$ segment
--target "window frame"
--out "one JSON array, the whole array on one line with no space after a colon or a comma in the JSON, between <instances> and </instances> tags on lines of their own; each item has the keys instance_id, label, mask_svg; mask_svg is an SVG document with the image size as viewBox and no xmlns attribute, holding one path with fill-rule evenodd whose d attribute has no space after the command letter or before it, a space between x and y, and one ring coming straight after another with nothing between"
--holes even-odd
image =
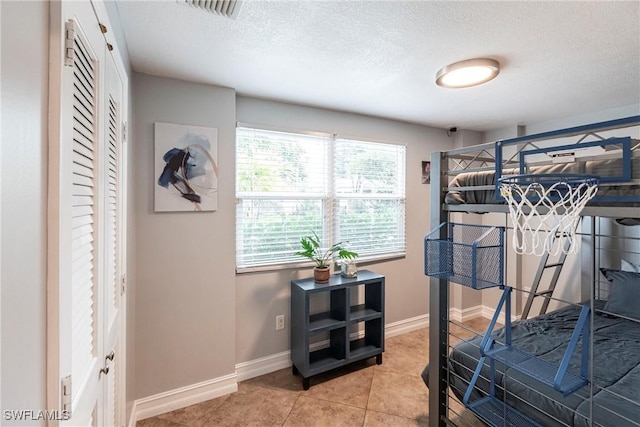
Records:
<instances>
[{"instance_id":1,"label":"window frame","mask_svg":"<svg viewBox=\"0 0 640 427\"><path fill-rule=\"evenodd\" d=\"M237 132L239 128L243 128L257 131L276 132L324 138L329 139L329 143L327 160L328 164L325 168L329 182L326 194L312 200L321 200L322 204L323 230L322 240L326 238L332 243L338 223L334 210L335 203L340 199L352 200L357 198L384 199L399 200L403 208L403 250L381 254L374 254L358 257L357 261L360 265L364 264L405 258L407 245L406 224L407 217L406 210L407 189L406 158L407 144L351 136L333 133L310 131L272 126L259 125L237 121L236 126L235 151L236 156L235 163L235 179L238 175L237 143L238 139ZM338 140L356 141L366 143L392 145L404 147L404 154L403 193L402 197L379 195L375 197L350 197L336 193L334 182L335 178L334 162L335 158L335 146ZM236 181L234 190L236 203L235 243L236 249L235 269L237 274L308 268L314 267L314 262L302 260L298 262L276 262L268 264L238 266L238 225L237 208L241 200L251 199L251 197L239 197L237 183ZM335 267L339 267L339 261L335 259L331 262ZM291 199L298 199L292 193Z\"/></svg>"}]
</instances>

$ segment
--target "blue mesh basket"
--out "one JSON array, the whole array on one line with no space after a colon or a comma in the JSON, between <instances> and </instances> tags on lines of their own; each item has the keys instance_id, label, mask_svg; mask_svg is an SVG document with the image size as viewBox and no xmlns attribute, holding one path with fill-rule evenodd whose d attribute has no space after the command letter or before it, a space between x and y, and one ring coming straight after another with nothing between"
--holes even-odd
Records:
<instances>
[{"instance_id":1,"label":"blue mesh basket","mask_svg":"<svg viewBox=\"0 0 640 427\"><path fill-rule=\"evenodd\" d=\"M504 227L449 223L448 232L448 238L444 239L439 238L441 229L448 223L442 223L439 227L431 231L425 238L425 275L448 280L475 289L481 289L504 285Z\"/></svg>"}]
</instances>

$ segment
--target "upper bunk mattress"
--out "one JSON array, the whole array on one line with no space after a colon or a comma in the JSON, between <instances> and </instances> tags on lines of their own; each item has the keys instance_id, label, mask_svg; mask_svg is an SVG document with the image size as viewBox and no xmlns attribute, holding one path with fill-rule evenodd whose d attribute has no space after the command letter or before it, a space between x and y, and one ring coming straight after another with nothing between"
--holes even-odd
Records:
<instances>
[{"instance_id":1,"label":"upper bunk mattress","mask_svg":"<svg viewBox=\"0 0 640 427\"><path fill-rule=\"evenodd\" d=\"M620 175L622 168L622 163L620 159L603 160L545 165L532 168L531 173L539 174L552 173L556 174L560 173L583 174L605 177ZM450 205L469 204L489 204L504 203L497 200L495 190L449 190L445 196L445 203ZM467 187L495 185L496 181L495 171L481 171L477 172L462 173L456 176L449 185L449 187ZM627 197L640 195L640 185L605 184L600 186L596 197ZM640 179L640 157L632 160L632 179ZM520 173L518 169L503 169L502 176L515 175ZM640 206L640 203L632 203L618 202L628 206ZM609 202L603 203L593 202L589 205L605 204L609 206Z\"/></svg>"}]
</instances>

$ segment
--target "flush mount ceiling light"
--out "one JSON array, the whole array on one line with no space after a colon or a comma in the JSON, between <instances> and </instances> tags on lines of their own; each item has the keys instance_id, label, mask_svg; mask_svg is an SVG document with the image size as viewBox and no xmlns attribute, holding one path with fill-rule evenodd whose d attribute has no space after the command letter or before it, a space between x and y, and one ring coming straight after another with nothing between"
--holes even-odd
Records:
<instances>
[{"instance_id":1,"label":"flush mount ceiling light","mask_svg":"<svg viewBox=\"0 0 640 427\"><path fill-rule=\"evenodd\" d=\"M476 58L457 62L446 66L438 71L436 75L436 84L443 87L452 88L464 88L479 85L489 81L496 77L499 73L499 63L495 60L484 58Z\"/></svg>"}]
</instances>

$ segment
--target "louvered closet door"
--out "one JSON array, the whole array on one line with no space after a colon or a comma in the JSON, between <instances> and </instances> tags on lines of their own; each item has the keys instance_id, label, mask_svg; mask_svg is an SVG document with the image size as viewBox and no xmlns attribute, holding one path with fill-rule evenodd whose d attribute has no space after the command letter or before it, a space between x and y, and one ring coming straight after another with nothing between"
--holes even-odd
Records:
<instances>
[{"instance_id":1,"label":"louvered closet door","mask_svg":"<svg viewBox=\"0 0 640 427\"><path fill-rule=\"evenodd\" d=\"M104 410L102 419L104 425L115 425L123 408L119 407L117 396L123 393L123 382L118 370L122 358L120 340L120 314L122 285L121 280L122 275L121 266L122 252L121 248L122 234L122 142L123 131L121 123L123 123L122 114L123 84L112 57L108 54L105 63L105 141L103 157L105 191L104 195L105 213L105 285L103 289L105 337L104 350L107 355L113 354L113 360L109 361L109 374L105 377L104 392Z\"/></svg>"},{"instance_id":2,"label":"louvered closet door","mask_svg":"<svg viewBox=\"0 0 640 427\"><path fill-rule=\"evenodd\" d=\"M67 49L72 48L74 53L63 71L64 77L70 84L64 85L67 92L62 97L62 127L69 126L70 132L63 134L61 145L61 210L62 222L67 214L70 218L70 243L71 253L70 290L65 290L64 276L60 284L61 290L60 334L62 338L60 352L61 375L67 372L71 374L72 417L67 424L74 425L100 425L99 416L102 395L100 370L103 366L101 289L104 285L102 274L104 267L104 250L100 243L104 240L101 182L102 165L100 164L103 136L101 115L103 114L101 88L103 48L102 36L96 24L96 19L90 4L82 2L75 5L72 17L66 21L66 29L70 37ZM61 247L62 263L66 262L64 256L65 248Z\"/></svg>"},{"instance_id":3,"label":"louvered closet door","mask_svg":"<svg viewBox=\"0 0 640 427\"><path fill-rule=\"evenodd\" d=\"M126 114L126 76L123 65L110 49L97 17L101 15L107 24L108 18L104 5L87 1L73 2L50 2L51 24L50 113L48 217L47 382L47 409L70 412L71 417L61 422L50 421L51 426L120 426L124 424L123 410L124 394L124 343L121 337L124 322L121 278L124 270L125 249L122 245L124 230L124 181L123 118Z\"/></svg>"}]
</instances>

